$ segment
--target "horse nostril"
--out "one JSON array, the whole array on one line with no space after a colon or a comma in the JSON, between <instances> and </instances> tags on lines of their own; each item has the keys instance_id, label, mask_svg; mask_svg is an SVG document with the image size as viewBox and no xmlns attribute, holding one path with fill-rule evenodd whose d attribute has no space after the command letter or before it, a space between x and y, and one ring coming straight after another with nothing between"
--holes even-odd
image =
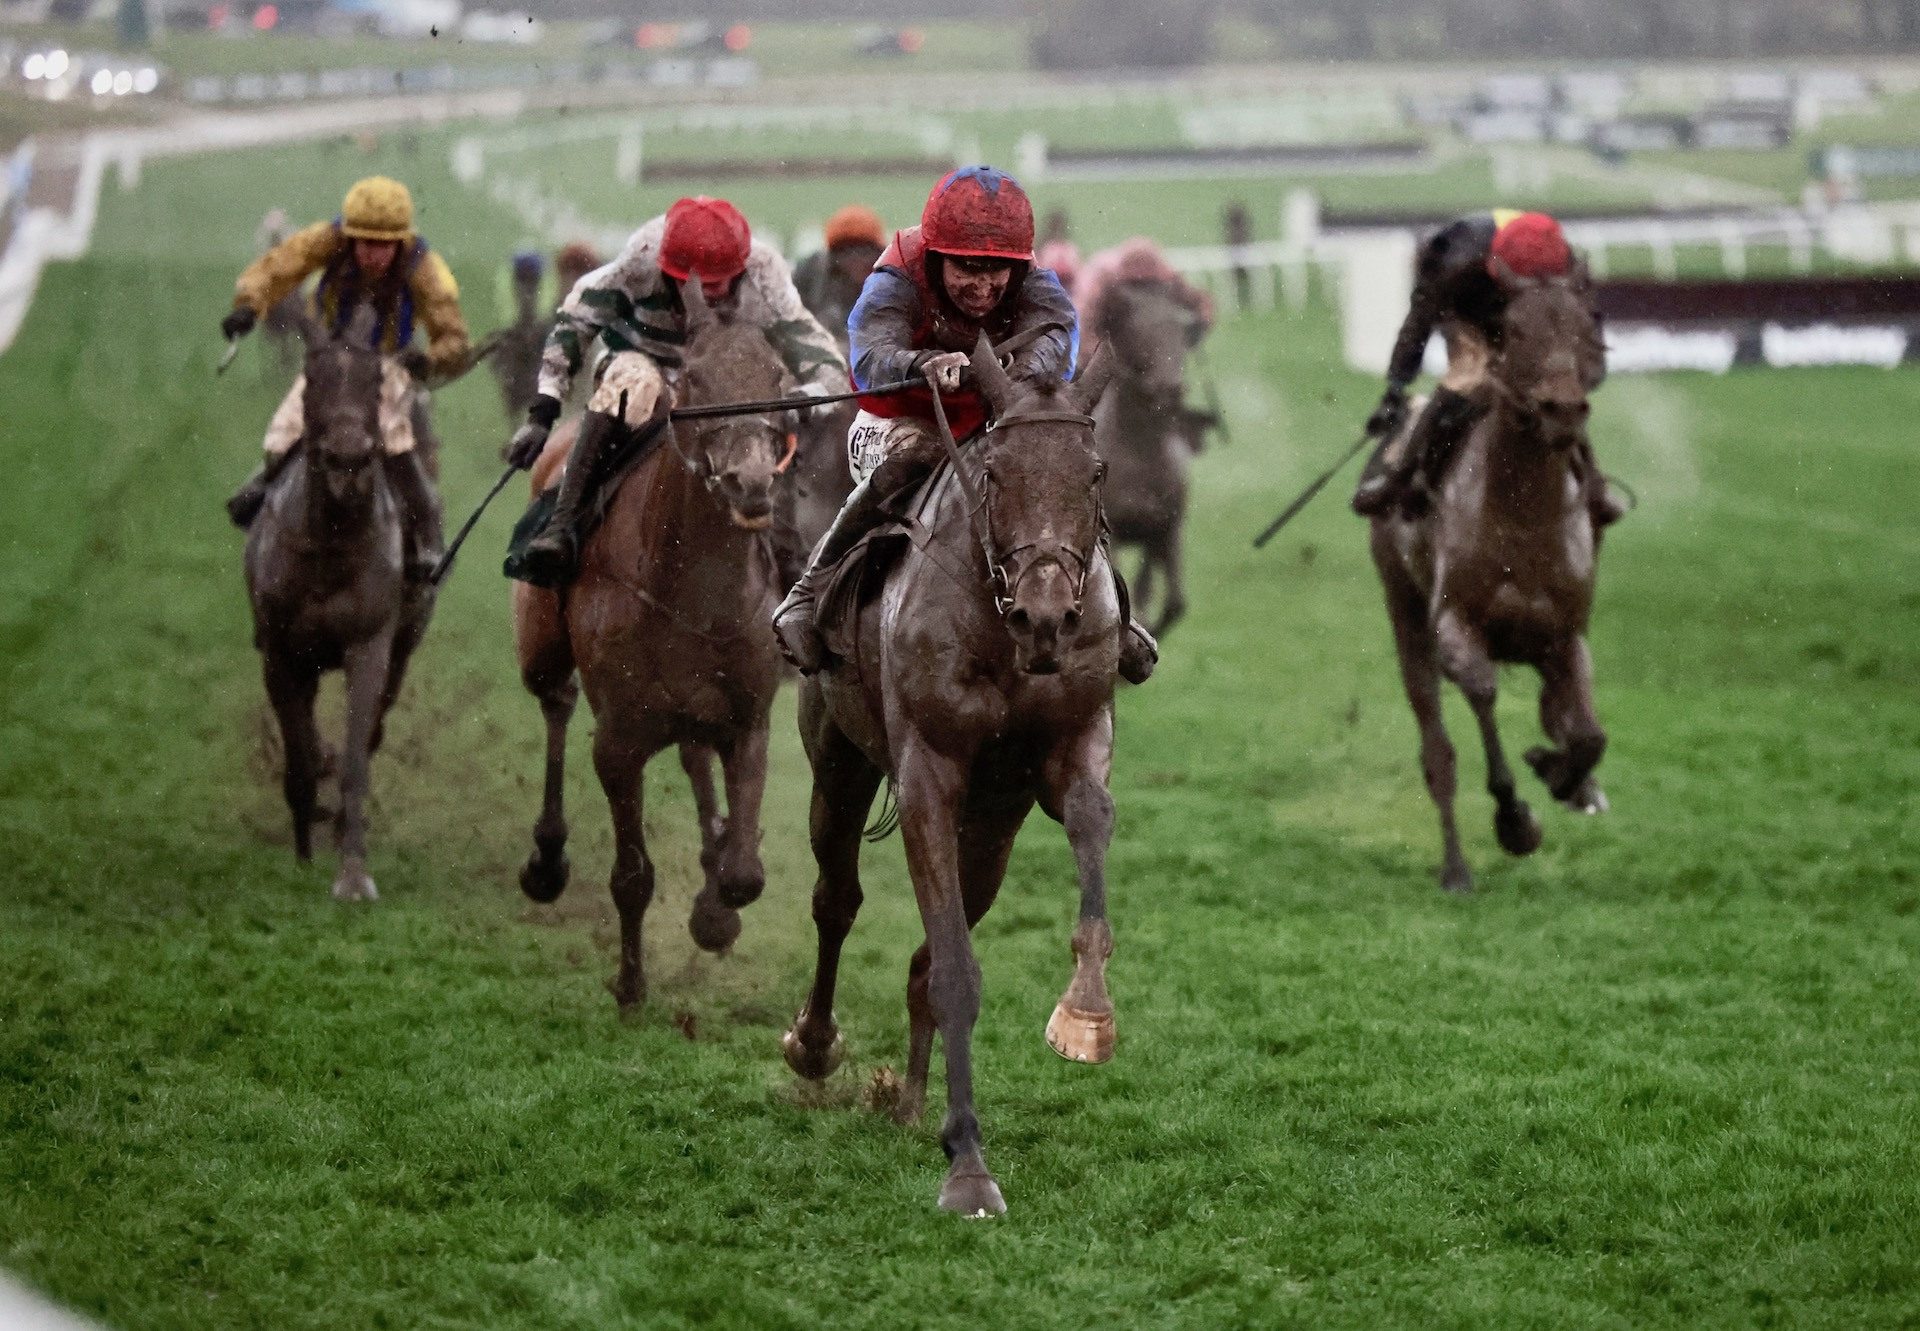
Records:
<instances>
[{"instance_id":1,"label":"horse nostril","mask_svg":"<svg viewBox=\"0 0 1920 1331\"><path fill-rule=\"evenodd\" d=\"M1017 632L1027 632L1031 626L1031 618L1027 610L1017 607L1008 615L1008 625Z\"/></svg>"},{"instance_id":2,"label":"horse nostril","mask_svg":"<svg viewBox=\"0 0 1920 1331\"><path fill-rule=\"evenodd\" d=\"M1062 628L1065 633L1070 634L1077 632L1081 619L1081 614L1077 608L1067 610L1062 619Z\"/></svg>"}]
</instances>

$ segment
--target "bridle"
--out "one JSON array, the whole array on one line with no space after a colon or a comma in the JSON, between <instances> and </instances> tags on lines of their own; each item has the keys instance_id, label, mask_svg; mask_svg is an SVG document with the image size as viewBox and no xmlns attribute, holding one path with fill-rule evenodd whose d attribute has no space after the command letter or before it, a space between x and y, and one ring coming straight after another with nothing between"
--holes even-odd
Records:
<instances>
[{"instance_id":1,"label":"bridle","mask_svg":"<svg viewBox=\"0 0 1920 1331\"><path fill-rule=\"evenodd\" d=\"M1083 551L1059 541L1029 542L1001 550L994 539L990 490L981 486L972 474L952 433L938 385L931 373L928 377L939 435L968 506L970 524L985 561L989 590L996 612L1004 623L1012 613L1019 584L1029 572L1052 563L1068 574L1073 586L1072 612L1079 613L1099 536ZM1025 425L1051 423L1071 424L1093 431L1096 421L1085 412L1042 408L1015 412L989 423L986 433ZM1010 578L1007 570L1021 554L1036 550L1040 553L1016 567Z\"/></svg>"}]
</instances>

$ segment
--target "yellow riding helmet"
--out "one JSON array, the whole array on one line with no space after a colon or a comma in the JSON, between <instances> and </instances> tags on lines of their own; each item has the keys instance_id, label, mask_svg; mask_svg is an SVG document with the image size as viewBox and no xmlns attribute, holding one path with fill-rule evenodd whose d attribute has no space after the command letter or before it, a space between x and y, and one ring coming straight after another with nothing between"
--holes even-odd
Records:
<instances>
[{"instance_id":1,"label":"yellow riding helmet","mask_svg":"<svg viewBox=\"0 0 1920 1331\"><path fill-rule=\"evenodd\" d=\"M341 210L341 230L346 237L376 241L406 241L413 236L413 203L405 184L389 178L376 176L363 179L354 184L346 194Z\"/></svg>"}]
</instances>

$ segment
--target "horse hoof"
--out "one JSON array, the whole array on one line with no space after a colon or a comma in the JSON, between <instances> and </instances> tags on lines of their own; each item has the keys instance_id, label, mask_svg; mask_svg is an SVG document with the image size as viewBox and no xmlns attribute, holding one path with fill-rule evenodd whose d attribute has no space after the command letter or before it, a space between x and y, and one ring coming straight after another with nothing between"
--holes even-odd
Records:
<instances>
[{"instance_id":1,"label":"horse hoof","mask_svg":"<svg viewBox=\"0 0 1920 1331\"><path fill-rule=\"evenodd\" d=\"M1056 1007L1046 1027L1046 1041L1055 1053L1071 1061L1092 1064L1101 1064L1111 1060L1115 1042L1115 1024L1112 1012L1098 1013L1082 1011L1068 1006L1063 999Z\"/></svg>"},{"instance_id":2,"label":"horse hoof","mask_svg":"<svg viewBox=\"0 0 1920 1331\"><path fill-rule=\"evenodd\" d=\"M983 1219L1005 1214L1006 1207L1002 1194L995 1181L988 1173L983 1172L963 1175L949 1175L941 1188L938 1201L940 1209L971 1219Z\"/></svg>"},{"instance_id":3,"label":"horse hoof","mask_svg":"<svg viewBox=\"0 0 1920 1331\"><path fill-rule=\"evenodd\" d=\"M909 1084L902 1086L892 1110L892 1116L896 1124L903 1126L910 1126L917 1123L924 1115L926 1099L924 1085L918 1086Z\"/></svg>"},{"instance_id":4,"label":"horse hoof","mask_svg":"<svg viewBox=\"0 0 1920 1331\"><path fill-rule=\"evenodd\" d=\"M822 1081L839 1067L844 1057L844 1039L836 1029L831 1041L823 1052L801 1039L796 1025L782 1036L782 1046L785 1062L796 1075L811 1081Z\"/></svg>"},{"instance_id":5,"label":"horse hoof","mask_svg":"<svg viewBox=\"0 0 1920 1331\"><path fill-rule=\"evenodd\" d=\"M537 852L530 856L520 872L519 879L521 890L531 900L544 904L556 901L570 882L570 861L563 851L553 860Z\"/></svg>"},{"instance_id":6,"label":"horse hoof","mask_svg":"<svg viewBox=\"0 0 1920 1331\"><path fill-rule=\"evenodd\" d=\"M1497 838L1503 849L1513 856L1526 856L1537 850L1543 841L1543 827L1525 802L1517 802L1509 809L1503 809L1496 814L1495 822Z\"/></svg>"},{"instance_id":7,"label":"horse hoof","mask_svg":"<svg viewBox=\"0 0 1920 1331\"><path fill-rule=\"evenodd\" d=\"M378 893L374 880L365 873L339 875L331 887L333 899L343 902L378 901Z\"/></svg>"},{"instance_id":8,"label":"horse hoof","mask_svg":"<svg viewBox=\"0 0 1920 1331\"><path fill-rule=\"evenodd\" d=\"M709 953L720 955L730 950L742 931L742 922L738 911L716 903L708 894L703 892L697 896L689 920L689 931L697 946Z\"/></svg>"},{"instance_id":9,"label":"horse hoof","mask_svg":"<svg viewBox=\"0 0 1920 1331\"><path fill-rule=\"evenodd\" d=\"M1474 880L1471 871L1465 863L1442 868L1440 876L1440 885L1443 890L1451 894L1461 895L1470 894L1474 888Z\"/></svg>"},{"instance_id":10,"label":"horse hoof","mask_svg":"<svg viewBox=\"0 0 1920 1331\"><path fill-rule=\"evenodd\" d=\"M756 866L750 874L736 877L721 877L718 883L718 896L721 904L734 910L750 905L759 899L765 888L764 872Z\"/></svg>"},{"instance_id":11,"label":"horse hoof","mask_svg":"<svg viewBox=\"0 0 1920 1331\"><path fill-rule=\"evenodd\" d=\"M615 999L619 1019L628 1022L638 1017L646 996L646 987L644 981L638 979L628 982L617 976L607 981L606 987Z\"/></svg>"},{"instance_id":12,"label":"horse hoof","mask_svg":"<svg viewBox=\"0 0 1920 1331\"><path fill-rule=\"evenodd\" d=\"M1566 800L1568 807L1576 812L1587 815L1598 815L1610 811L1610 803L1600 786L1589 777Z\"/></svg>"}]
</instances>

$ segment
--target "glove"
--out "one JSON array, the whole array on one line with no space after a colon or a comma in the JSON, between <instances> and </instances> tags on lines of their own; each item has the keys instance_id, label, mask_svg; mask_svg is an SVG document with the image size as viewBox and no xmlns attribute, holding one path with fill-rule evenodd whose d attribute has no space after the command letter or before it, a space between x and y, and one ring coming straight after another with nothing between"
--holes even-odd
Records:
<instances>
[{"instance_id":1,"label":"glove","mask_svg":"<svg viewBox=\"0 0 1920 1331\"><path fill-rule=\"evenodd\" d=\"M541 455L562 406L558 400L543 394L537 396L529 408L527 422L517 430L508 445L507 460L515 469L530 470Z\"/></svg>"},{"instance_id":2,"label":"glove","mask_svg":"<svg viewBox=\"0 0 1920 1331\"><path fill-rule=\"evenodd\" d=\"M960 352L945 352L930 356L920 365L921 373L927 377L943 392L951 392L961 388L965 374L970 368L970 357Z\"/></svg>"},{"instance_id":3,"label":"glove","mask_svg":"<svg viewBox=\"0 0 1920 1331\"><path fill-rule=\"evenodd\" d=\"M403 368L415 381L423 381L428 377L431 367L429 356L425 350L417 347L409 347L400 353L398 359Z\"/></svg>"},{"instance_id":4,"label":"glove","mask_svg":"<svg viewBox=\"0 0 1920 1331\"><path fill-rule=\"evenodd\" d=\"M251 307L242 305L234 307L223 319L220 326L223 335L228 341L236 340L250 332L257 322L257 315Z\"/></svg>"},{"instance_id":5,"label":"glove","mask_svg":"<svg viewBox=\"0 0 1920 1331\"><path fill-rule=\"evenodd\" d=\"M1404 422L1409 407L1404 387L1391 384L1366 422L1365 431L1370 437L1381 438L1392 434L1398 430Z\"/></svg>"}]
</instances>

